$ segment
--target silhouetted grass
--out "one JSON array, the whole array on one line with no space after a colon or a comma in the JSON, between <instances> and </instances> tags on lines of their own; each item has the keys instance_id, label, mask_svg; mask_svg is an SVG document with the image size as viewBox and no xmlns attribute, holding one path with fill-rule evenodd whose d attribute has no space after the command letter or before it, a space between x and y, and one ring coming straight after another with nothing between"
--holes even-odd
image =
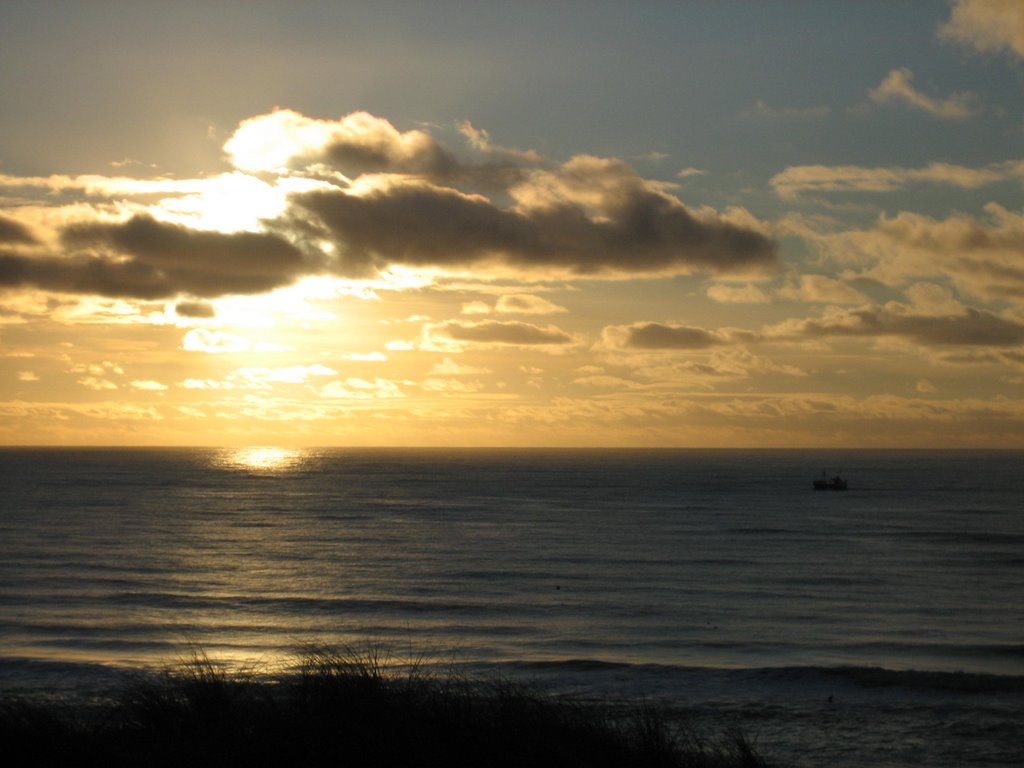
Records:
<instances>
[{"instance_id":1,"label":"silhouetted grass","mask_svg":"<svg viewBox=\"0 0 1024 768\"><path fill-rule=\"evenodd\" d=\"M563 700L503 679L469 679L452 668L441 672L417 659L400 663L378 645L357 650L308 647L284 675L224 669L200 653L161 674L134 676L105 703L77 706L9 699L0 702L0 760L5 765L208 766L409 766L525 768L556 766L683 768L753 768L767 765L742 735L708 739L682 727L665 710L649 705L626 708Z\"/></svg>"}]
</instances>

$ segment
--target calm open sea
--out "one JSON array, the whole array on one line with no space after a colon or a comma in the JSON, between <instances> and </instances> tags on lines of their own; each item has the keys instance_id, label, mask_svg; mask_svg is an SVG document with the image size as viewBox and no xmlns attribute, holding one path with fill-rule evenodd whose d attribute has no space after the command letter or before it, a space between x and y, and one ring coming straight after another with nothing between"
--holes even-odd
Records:
<instances>
[{"instance_id":1,"label":"calm open sea","mask_svg":"<svg viewBox=\"0 0 1024 768\"><path fill-rule=\"evenodd\" d=\"M371 639L483 670L521 677L577 695L657 699L676 705L699 727L741 727L767 755L800 766L1024 766L1024 453L748 451L298 450L250 449L0 449L0 685L5 690L71 690L103 683L115 669L174 660L196 644L215 658L274 660L306 642L347 643ZM823 465L849 479L846 492L810 490Z\"/></svg>"}]
</instances>

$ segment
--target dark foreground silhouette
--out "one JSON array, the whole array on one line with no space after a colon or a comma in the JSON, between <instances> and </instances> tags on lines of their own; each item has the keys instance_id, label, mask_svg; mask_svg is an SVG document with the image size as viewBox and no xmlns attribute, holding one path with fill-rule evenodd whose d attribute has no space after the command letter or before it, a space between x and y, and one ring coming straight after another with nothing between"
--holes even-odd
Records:
<instances>
[{"instance_id":1,"label":"dark foreground silhouette","mask_svg":"<svg viewBox=\"0 0 1024 768\"><path fill-rule=\"evenodd\" d=\"M7 766L68 765L143 766L338 766L537 767L550 766L702 768L760 768L768 765L739 733L706 740L681 725L666 711L649 705L628 707L568 701L504 680L471 680L455 672L437 674L421 663L395 667L388 656L372 649L359 652L307 649L290 673L274 676L227 672L201 654L164 673L134 677L104 699L90 703L42 702L7 697L0 702L0 751Z\"/></svg>"}]
</instances>

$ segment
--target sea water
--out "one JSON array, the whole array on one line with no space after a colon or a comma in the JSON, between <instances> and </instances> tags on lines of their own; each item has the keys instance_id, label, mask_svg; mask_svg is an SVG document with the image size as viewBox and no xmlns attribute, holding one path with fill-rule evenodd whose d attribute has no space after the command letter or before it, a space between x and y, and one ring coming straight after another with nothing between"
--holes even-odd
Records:
<instances>
[{"instance_id":1,"label":"sea water","mask_svg":"<svg viewBox=\"0 0 1024 768\"><path fill-rule=\"evenodd\" d=\"M263 449L0 449L0 686L6 691L68 691L99 684L113 671L170 662L198 647L215 659L272 663L306 644L375 644L484 672L511 676L585 698L659 701L707 733L738 727L774 760L798 766L1024 765L1024 454L1018 452L471 450ZM812 482L824 469L847 478L847 491L813 491Z\"/></svg>"}]
</instances>

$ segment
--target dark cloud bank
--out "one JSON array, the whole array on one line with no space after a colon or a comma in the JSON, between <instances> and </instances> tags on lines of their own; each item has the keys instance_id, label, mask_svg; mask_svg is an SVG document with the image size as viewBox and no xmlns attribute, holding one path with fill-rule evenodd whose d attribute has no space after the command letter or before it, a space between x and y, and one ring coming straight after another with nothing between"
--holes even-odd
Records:
<instances>
[{"instance_id":1,"label":"dark cloud bank","mask_svg":"<svg viewBox=\"0 0 1024 768\"><path fill-rule=\"evenodd\" d=\"M776 244L762 233L705 212L698 215L673 196L640 178L622 161L580 156L555 169L528 152L515 157L484 149L482 163L463 162L424 132L397 133L386 121L360 114L357 119L339 121L349 133L292 158L293 163L339 171L366 183L291 195L288 210L262 232L223 233L197 230L138 214L123 222L78 223L57 232L61 250L45 254L20 252L14 245L34 242L31 233L17 222L0 216L0 241L13 246L0 253L0 287L33 287L60 292L146 299L199 298L266 292L313 273L364 278L395 265L484 272L496 269L524 275L617 278L698 272L735 275L764 274L777 269ZM455 188L457 184L498 189L494 199ZM330 258L323 253L324 240L336 246ZM274 119L300 120L295 113Z\"/></svg>"},{"instance_id":2,"label":"dark cloud bank","mask_svg":"<svg viewBox=\"0 0 1024 768\"><path fill-rule=\"evenodd\" d=\"M703 271L722 273L765 271L775 266L775 245L762 234L727 223L698 221L681 203L659 193L643 192L614 202L601 218L590 218L582 206L566 203L538 209L501 209L483 197L463 195L456 190L421 184L404 184L358 196L330 191L309 193L296 197L295 207L312 215L311 221L339 246L343 257L339 270L357 274L394 265L464 268L489 261L530 272L556 271L577 276L622 276Z\"/></svg>"},{"instance_id":3,"label":"dark cloud bank","mask_svg":"<svg viewBox=\"0 0 1024 768\"><path fill-rule=\"evenodd\" d=\"M209 298L229 294L255 294L285 285L317 268L300 249L278 234L246 232L226 233L193 230L180 225L158 221L146 215L138 215L122 223L94 223L73 225L64 229L61 236L64 253L60 255L29 256L12 252L0 253L0 287L34 287L60 292L143 299L171 298L180 294Z\"/></svg>"}]
</instances>

